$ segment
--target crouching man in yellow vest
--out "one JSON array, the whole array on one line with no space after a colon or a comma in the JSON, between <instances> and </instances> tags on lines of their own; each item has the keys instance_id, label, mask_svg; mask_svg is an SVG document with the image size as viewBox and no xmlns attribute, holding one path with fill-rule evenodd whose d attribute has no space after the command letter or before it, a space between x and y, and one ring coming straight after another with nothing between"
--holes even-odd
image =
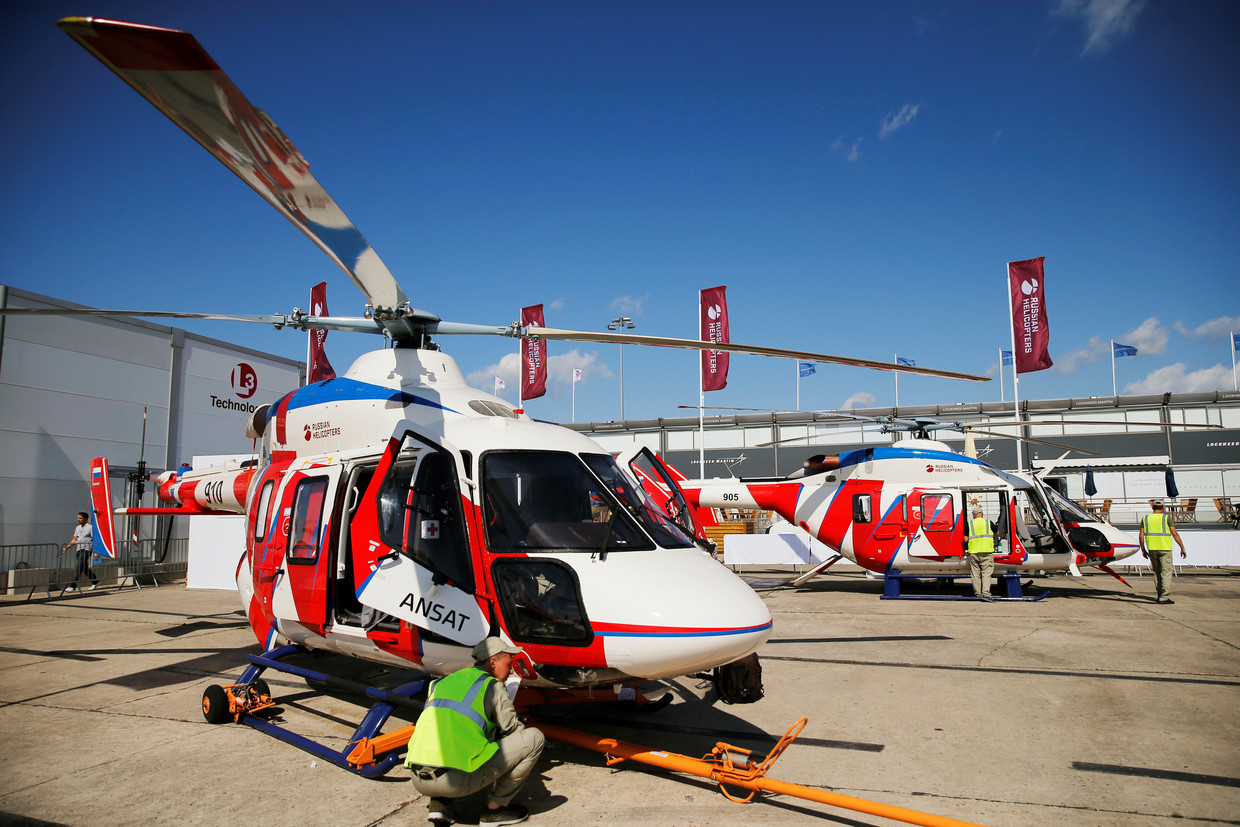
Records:
<instances>
[{"instance_id":1,"label":"crouching man in yellow vest","mask_svg":"<svg viewBox=\"0 0 1240 827\"><path fill-rule=\"evenodd\" d=\"M972 519L968 524L967 555L974 594L981 601L994 602L995 598L990 593L991 578L994 568L995 535L990 523L983 515L983 510L978 504L972 508Z\"/></svg>"},{"instance_id":2,"label":"crouching man in yellow vest","mask_svg":"<svg viewBox=\"0 0 1240 827\"><path fill-rule=\"evenodd\" d=\"M1155 499L1152 503L1153 512L1145 516L1141 524L1139 535L1139 542L1143 556L1149 559L1155 579L1158 604L1174 604L1170 597L1170 584L1173 573L1173 541L1179 546L1181 558L1186 558L1186 550L1177 530L1164 511L1164 502Z\"/></svg>"},{"instance_id":3,"label":"crouching man in yellow vest","mask_svg":"<svg viewBox=\"0 0 1240 827\"><path fill-rule=\"evenodd\" d=\"M405 765L411 770L414 787L429 798L428 819L434 825L449 825L453 820L451 799L466 797L494 784L479 823L483 825L509 825L524 821L529 815L525 807L510 803L538 761L546 740L538 729L527 729L520 721L504 684L511 672L513 656L523 651L493 636L480 642L471 650L476 664L435 681L410 741Z\"/></svg>"}]
</instances>

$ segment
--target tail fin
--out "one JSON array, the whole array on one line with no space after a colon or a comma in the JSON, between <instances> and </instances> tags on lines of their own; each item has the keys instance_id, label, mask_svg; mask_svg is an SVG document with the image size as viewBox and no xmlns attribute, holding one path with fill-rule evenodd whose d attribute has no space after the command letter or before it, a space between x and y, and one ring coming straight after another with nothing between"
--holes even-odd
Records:
<instances>
[{"instance_id":1,"label":"tail fin","mask_svg":"<svg viewBox=\"0 0 1240 827\"><path fill-rule=\"evenodd\" d=\"M96 458L91 460L90 481L92 516L92 527L94 539L94 552L114 559L118 556L115 538L115 531L108 476L108 464L106 458Z\"/></svg>"}]
</instances>

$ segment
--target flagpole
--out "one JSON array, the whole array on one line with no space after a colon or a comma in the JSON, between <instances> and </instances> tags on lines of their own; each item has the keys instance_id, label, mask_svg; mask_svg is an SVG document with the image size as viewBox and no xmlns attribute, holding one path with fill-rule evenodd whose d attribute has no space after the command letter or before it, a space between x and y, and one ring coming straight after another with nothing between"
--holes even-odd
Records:
<instances>
[{"instance_id":1,"label":"flagpole","mask_svg":"<svg viewBox=\"0 0 1240 827\"><path fill-rule=\"evenodd\" d=\"M999 367L999 374L1001 382L1001 403L1005 401L1004 376L1002 369L1003 352L1001 346L999 349L1000 362Z\"/></svg>"},{"instance_id":2,"label":"flagpole","mask_svg":"<svg viewBox=\"0 0 1240 827\"><path fill-rule=\"evenodd\" d=\"M577 378L576 369L574 366L572 375L571 402L571 410L570 421L576 423L575 410L575 387L577 383Z\"/></svg>"},{"instance_id":3,"label":"flagpole","mask_svg":"<svg viewBox=\"0 0 1240 827\"><path fill-rule=\"evenodd\" d=\"M704 351L698 351L698 357L699 379L698 383L699 391L699 479L706 479L704 449L704 409L705 403L703 355ZM702 294L699 289L698 316L699 334L701 334L702 316Z\"/></svg>"},{"instance_id":4,"label":"flagpole","mask_svg":"<svg viewBox=\"0 0 1240 827\"><path fill-rule=\"evenodd\" d=\"M1020 422L1019 393L1019 377L1016 344L1016 335L1014 315L1014 309L1012 301L1011 272L1009 264L1007 276L1005 280L1009 309L1008 317L1010 328L1013 354L1014 390L1014 416L1016 421ZM1020 471L1023 467L1022 450L1022 441L1018 438L1016 442L1016 470ZM1023 429L1018 429L1017 436L1023 437Z\"/></svg>"},{"instance_id":5,"label":"flagpole","mask_svg":"<svg viewBox=\"0 0 1240 827\"><path fill-rule=\"evenodd\" d=\"M893 374L895 382L895 406L898 410L899 405L898 384L899 371L893 371ZM898 354L893 354L893 364L898 362Z\"/></svg>"},{"instance_id":6,"label":"flagpole","mask_svg":"<svg viewBox=\"0 0 1240 827\"><path fill-rule=\"evenodd\" d=\"M1237 364L1236 360L1237 342L1237 334L1233 331L1231 334L1231 353L1233 365L1233 390L1240 390L1240 386L1237 385Z\"/></svg>"},{"instance_id":7,"label":"flagpole","mask_svg":"<svg viewBox=\"0 0 1240 827\"><path fill-rule=\"evenodd\" d=\"M1110 340L1111 357L1113 380L1113 396L1117 396L1117 388L1115 362L1115 348L1114 339Z\"/></svg>"},{"instance_id":8,"label":"flagpole","mask_svg":"<svg viewBox=\"0 0 1240 827\"><path fill-rule=\"evenodd\" d=\"M795 361L796 375L796 410L800 412L801 408L800 393L801 364L800 360ZM1233 356L1233 374L1235 366L1234 355Z\"/></svg>"}]
</instances>

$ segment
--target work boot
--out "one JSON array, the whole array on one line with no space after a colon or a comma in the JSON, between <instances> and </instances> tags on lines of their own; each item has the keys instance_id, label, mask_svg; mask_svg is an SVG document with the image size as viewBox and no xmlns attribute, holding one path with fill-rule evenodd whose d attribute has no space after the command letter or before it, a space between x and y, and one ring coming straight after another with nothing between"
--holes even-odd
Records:
<instances>
[{"instance_id":1,"label":"work boot","mask_svg":"<svg viewBox=\"0 0 1240 827\"><path fill-rule=\"evenodd\" d=\"M484 810L479 820L479 825L511 825L525 821L528 817L528 811L524 806L517 804L510 804L496 809L488 809Z\"/></svg>"},{"instance_id":2,"label":"work boot","mask_svg":"<svg viewBox=\"0 0 1240 827\"><path fill-rule=\"evenodd\" d=\"M427 821L438 827L444 827L453 823L453 814L450 800L442 798L431 798L428 807Z\"/></svg>"}]
</instances>

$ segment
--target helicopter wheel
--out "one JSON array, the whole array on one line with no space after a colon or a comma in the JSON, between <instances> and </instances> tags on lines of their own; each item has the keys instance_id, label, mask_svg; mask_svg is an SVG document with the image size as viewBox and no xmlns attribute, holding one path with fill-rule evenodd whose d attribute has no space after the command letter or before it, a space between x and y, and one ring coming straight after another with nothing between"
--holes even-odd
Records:
<instances>
[{"instance_id":1,"label":"helicopter wheel","mask_svg":"<svg viewBox=\"0 0 1240 827\"><path fill-rule=\"evenodd\" d=\"M267 682L263 679L257 678L248 685L259 698L265 697L269 698L271 694Z\"/></svg>"},{"instance_id":2,"label":"helicopter wheel","mask_svg":"<svg viewBox=\"0 0 1240 827\"><path fill-rule=\"evenodd\" d=\"M204 691L202 701L203 716L208 723L217 724L233 720L228 696L225 690L219 685L211 685Z\"/></svg>"}]
</instances>

